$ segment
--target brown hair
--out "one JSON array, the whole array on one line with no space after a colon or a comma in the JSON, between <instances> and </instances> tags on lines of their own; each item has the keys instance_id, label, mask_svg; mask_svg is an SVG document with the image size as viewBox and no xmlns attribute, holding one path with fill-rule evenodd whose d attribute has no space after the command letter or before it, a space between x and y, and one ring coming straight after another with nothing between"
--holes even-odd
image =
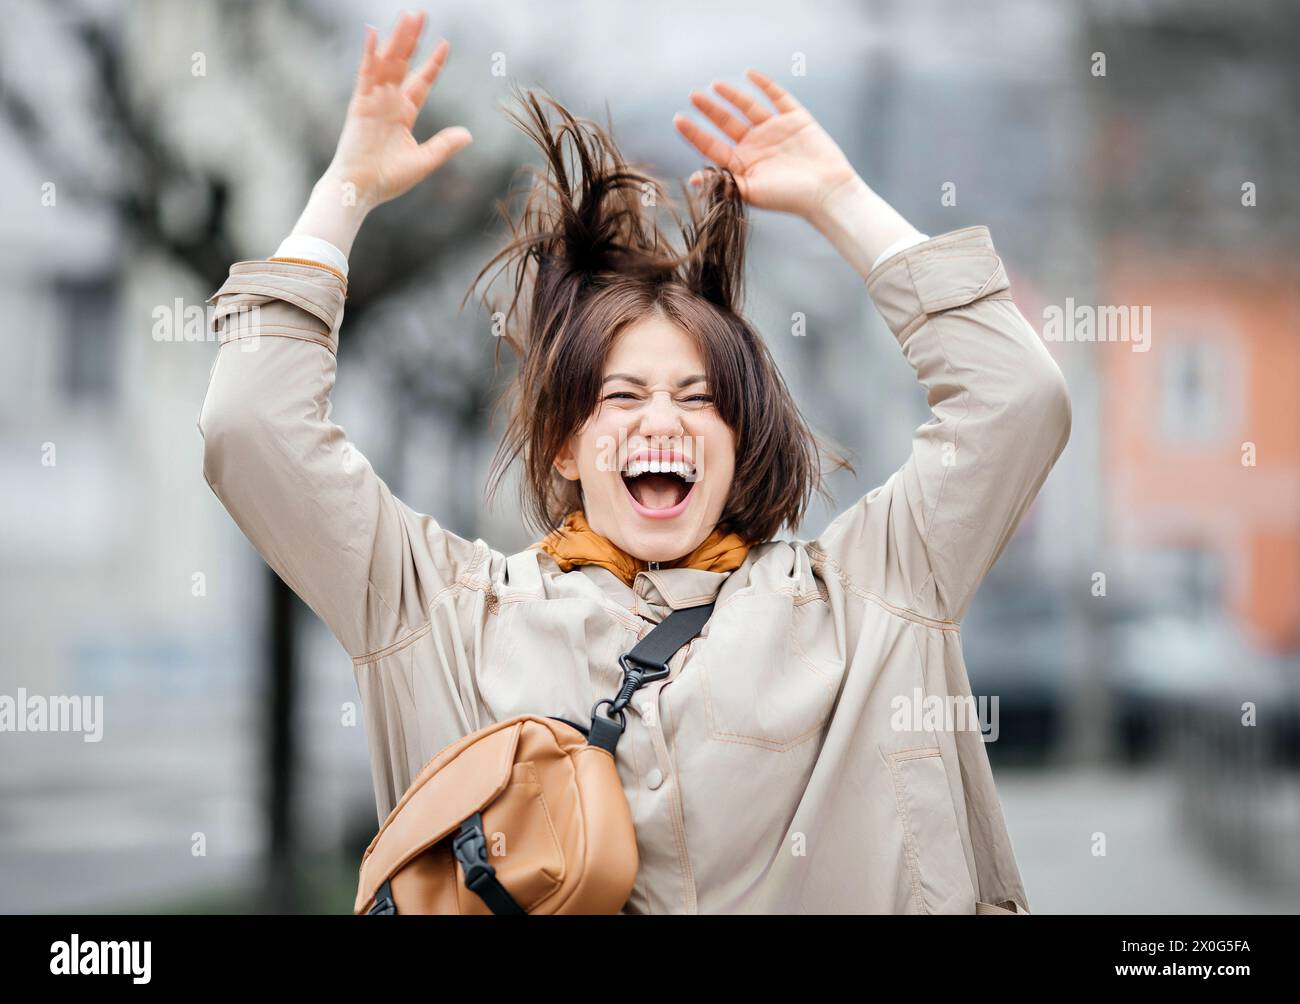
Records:
<instances>
[{"instance_id":1,"label":"brown hair","mask_svg":"<svg viewBox=\"0 0 1300 1004\"><path fill-rule=\"evenodd\" d=\"M736 438L735 478L717 528L756 543L771 539L785 526L797 529L814 491L826 496L822 464L852 469L846 460L816 438L800 413L766 345L741 314L747 222L744 204L728 169L708 168L698 200L682 185L690 221L684 222L656 179L622 159L611 129L572 115L554 99L515 91L524 112L507 114L545 152L547 171L525 168L534 180L517 223L505 203L498 204L513 238L478 273L465 299L494 265L513 270L514 289L508 310L494 318L500 337L517 355L520 369L506 396L512 400L509 422L492 464L491 495L514 460L522 458L521 502L527 523L544 533L557 528L569 512L582 507L580 484L562 478L552 464L560 449L581 429L598 405L603 364L616 338L629 323L657 311L691 335L699 345L715 407ZM677 252L658 223L656 208L662 203L682 237L685 250ZM577 162L578 179L566 159L566 138ZM559 121L553 125L543 103L558 112Z\"/></svg>"}]
</instances>

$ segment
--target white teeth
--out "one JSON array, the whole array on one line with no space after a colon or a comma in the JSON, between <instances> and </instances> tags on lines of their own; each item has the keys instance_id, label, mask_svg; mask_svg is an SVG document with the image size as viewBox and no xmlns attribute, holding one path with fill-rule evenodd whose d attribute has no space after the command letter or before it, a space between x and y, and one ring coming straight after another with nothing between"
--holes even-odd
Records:
<instances>
[{"instance_id":1,"label":"white teeth","mask_svg":"<svg viewBox=\"0 0 1300 1004\"><path fill-rule=\"evenodd\" d=\"M679 460L674 461L638 459L628 463L624 472L624 478L634 478L647 473L670 473L675 474L685 479L692 479L696 473L693 465L688 462Z\"/></svg>"}]
</instances>

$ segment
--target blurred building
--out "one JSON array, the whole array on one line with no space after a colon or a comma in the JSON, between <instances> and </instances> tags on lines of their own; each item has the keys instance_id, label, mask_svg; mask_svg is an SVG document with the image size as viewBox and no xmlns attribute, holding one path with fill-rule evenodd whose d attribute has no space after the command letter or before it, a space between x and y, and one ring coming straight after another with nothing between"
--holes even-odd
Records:
<instances>
[{"instance_id":1,"label":"blurred building","mask_svg":"<svg viewBox=\"0 0 1300 1004\"><path fill-rule=\"evenodd\" d=\"M1300 211L1290 193L1300 164L1300 126L1294 114L1298 83L1291 42L1297 41L1296 12L1290 5L1263 3L1231 8L1197 3L1126 10L1099 8L1087 24L1089 45L1108 57L1108 74L1089 89L1095 111L1092 136L1099 211L1107 225L1102 303L1150 308L1151 333L1147 352L1122 343L1096 344L1106 384L1102 408L1107 549L1121 561L1128 581L1146 592L1145 601L1201 619L1226 612L1255 645L1276 654L1300 651L1300 264Z\"/></svg>"}]
</instances>

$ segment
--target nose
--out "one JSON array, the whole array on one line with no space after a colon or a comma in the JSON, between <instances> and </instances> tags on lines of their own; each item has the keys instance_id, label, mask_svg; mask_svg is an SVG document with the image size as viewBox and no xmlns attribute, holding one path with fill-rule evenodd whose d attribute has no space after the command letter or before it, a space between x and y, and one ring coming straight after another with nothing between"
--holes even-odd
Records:
<instances>
[{"instance_id":1,"label":"nose","mask_svg":"<svg viewBox=\"0 0 1300 1004\"><path fill-rule=\"evenodd\" d=\"M664 437L681 436L684 430L680 410L667 391L662 391L651 394L640 416L639 429L640 434L646 437Z\"/></svg>"}]
</instances>

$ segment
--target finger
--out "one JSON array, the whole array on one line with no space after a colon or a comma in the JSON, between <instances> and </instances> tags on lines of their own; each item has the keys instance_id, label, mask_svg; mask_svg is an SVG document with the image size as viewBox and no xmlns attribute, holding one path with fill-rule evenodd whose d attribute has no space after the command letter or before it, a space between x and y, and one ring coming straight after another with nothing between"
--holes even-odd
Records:
<instances>
[{"instance_id":1,"label":"finger","mask_svg":"<svg viewBox=\"0 0 1300 1004\"><path fill-rule=\"evenodd\" d=\"M714 102L706 95L697 91L692 91L689 98L695 106L733 141L740 142L750 127L748 123L742 121L720 105Z\"/></svg>"},{"instance_id":2,"label":"finger","mask_svg":"<svg viewBox=\"0 0 1300 1004\"><path fill-rule=\"evenodd\" d=\"M403 87L404 94L419 108L423 103L430 89L437 79L449 53L450 45L446 39L442 39L420 69L408 78Z\"/></svg>"},{"instance_id":3,"label":"finger","mask_svg":"<svg viewBox=\"0 0 1300 1004\"><path fill-rule=\"evenodd\" d=\"M689 142L703 155L721 166L728 166L732 159L732 148L717 137L701 128L686 116L679 113L673 117L674 125L685 139Z\"/></svg>"},{"instance_id":4,"label":"finger","mask_svg":"<svg viewBox=\"0 0 1300 1004\"><path fill-rule=\"evenodd\" d=\"M382 53L381 58L383 62L393 64L399 71L399 76L405 72L405 65L415 50L425 19L424 11L403 14Z\"/></svg>"},{"instance_id":5,"label":"finger","mask_svg":"<svg viewBox=\"0 0 1300 1004\"><path fill-rule=\"evenodd\" d=\"M672 123L691 146L723 168L731 164L733 148L713 134L696 125L680 112L672 116Z\"/></svg>"},{"instance_id":6,"label":"finger","mask_svg":"<svg viewBox=\"0 0 1300 1004\"><path fill-rule=\"evenodd\" d=\"M360 66L358 72L358 86L364 88L368 88L374 80L378 31L374 26L367 24L365 38L363 44L363 52Z\"/></svg>"},{"instance_id":7,"label":"finger","mask_svg":"<svg viewBox=\"0 0 1300 1004\"><path fill-rule=\"evenodd\" d=\"M759 101L751 95L723 81L717 81L712 85L719 95L742 112L749 120L751 124L757 125L772 117L772 113Z\"/></svg>"},{"instance_id":8,"label":"finger","mask_svg":"<svg viewBox=\"0 0 1300 1004\"><path fill-rule=\"evenodd\" d=\"M468 130L460 126L452 126L443 129L421 144L419 148L424 159L424 165L426 173L437 169L458 152L472 143L473 138Z\"/></svg>"},{"instance_id":9,"label":"finger","mask_svg":"<svg viewBox=\"0 0 1300 1004\"><path fill-rule=\"evenodd\" d=\"M777 108L780 112L789 112L799 110L802 106L786 90L756 69L751 68L746 70L747 77L758 86Z\"/></svg>"}]
</instances>

